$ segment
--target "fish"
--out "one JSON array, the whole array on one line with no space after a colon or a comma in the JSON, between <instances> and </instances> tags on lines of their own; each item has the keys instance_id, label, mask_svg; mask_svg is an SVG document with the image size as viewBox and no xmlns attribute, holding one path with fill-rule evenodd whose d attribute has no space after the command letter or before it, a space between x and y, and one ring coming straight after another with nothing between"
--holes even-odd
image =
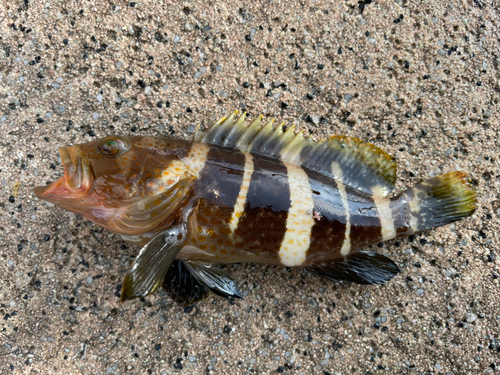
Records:
<instances>
[{"instance_id":1,"label":"fish","mask_svg":"<svg viewBox=\"0 0 500 375\"><path fill-rule=\"evenodd\" d=\"M198 125L192 140L163 137L113 135L87 143L58 148L65 175L51 184L34 188L38 198L83 216L141 248L123 279L121 302L149 295L163 287L173 300L183 305L190 305L205 298L212 292L225 298L243 298L235 280L217 264L248 262L303 269L328 280L344 280L360 284L380 284L388 281L400 272L398 265L386 255L367 250L368 246L432 229L469 217L478 208L477 193L468 175L460 171L454 171L428 179L391 198L396 180L396 160L374 144L352 137L335 135L327 139L313 140L292 126L274 126L274 119L263 125L261 115L247 125L246 114L235 112L202 131Z\"/></svg>"}]
</instances>

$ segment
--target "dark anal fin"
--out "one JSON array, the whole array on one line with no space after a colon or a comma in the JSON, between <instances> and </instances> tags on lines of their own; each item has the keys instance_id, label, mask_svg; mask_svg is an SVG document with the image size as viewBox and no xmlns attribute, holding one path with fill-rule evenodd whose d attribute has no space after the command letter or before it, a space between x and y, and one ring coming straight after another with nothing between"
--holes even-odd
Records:
<instances>
[{"instance_id":1,"label":"dark anal fin","mask_svg":"<svg viewBox=\"0 0 500 375\"><path fill-rule=\"evenodd\" d=\"M185 264L190 271L193 277L197 279L199 283L200 283L217 295L228 298L234 297L244 299L236 284L230 277L228 274L219 268L212 265L190 261L186 261Z\"/></svg>"},{"instance_id":2,"label":"dark anal fin","mask_svg":"<svg viewBox=\"0 0 500 375\"><path fill-rule=\"evenodd\" d=\"M346 280L361 284L380 284L386 282L400 272L398 266L389 258L381 254L370 252L355 252L330 263L326 263L314 268L308 269L309 272L326 279L333 280Z\"/></svg>"},{"instance_id":3,"label":"dark anal fin","mask_svg":"<svg viewBox=\"0 0 500 375\"><path fill-rule=\"evenodd\" d=\"M191 273L182 260L174 260L163 281L163 286L168 294L174 301L183 306L188 306L193 304L198 301L205 299L209 294L209 289L200 283Z\"/></svg>"},{"instance_id":4,"label":"dark anal fin","mask_svg":"<svg viewBox=\"0 0 500 375\"><path fill-rule=\"evenodd\" d=\"M154 292L162 283L166 274L172 263L184 245L186 237L186 230L184 225L179 225L170 228L154 237L152 240L141 249L131 268L127 273L122 284L121 302L139 297L143 297Z\"/></svg>"}]
</instances>

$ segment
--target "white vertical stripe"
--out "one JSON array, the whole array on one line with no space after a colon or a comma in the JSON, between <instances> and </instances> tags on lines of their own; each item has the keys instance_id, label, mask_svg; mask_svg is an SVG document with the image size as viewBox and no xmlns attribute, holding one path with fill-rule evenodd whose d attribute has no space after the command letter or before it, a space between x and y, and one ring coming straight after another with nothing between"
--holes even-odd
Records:
<instances>
[{"instance_id":1,"label":"white vertical stripe","mask_svg":"<svg viewBox=\"0 0 500 375\"><path fill-rule=\"evenodd\" d=\"M244 207L246 202L248 191L250 185L251 177L254 171L254 167L253 158L250 153L244 152L245 161L243 178L240 189L234 209L230 221L230 227L232 234L236 230L239 220L241 216L244 211Z\"/></svg>"},{"instance_id":2,"label":"white vertical stripe","mask_svg":"<svg viewBox=\"0 0 500 375\"><path fill-rule=\"evenodd\" d=\"M198 177L199 173L205 166L208 153L210 149L210 146L197 142L193 142L188 154L186 157L179 160L172 160L168 166L160 173L160 177L149 181L146 187L150 195L154 195L162 192L170 188L181 179L186 177L186 175L194 175ZM143 173L146 169L146 166L143 167ZM148 162L146 157L145 164Z\"/></svg>"},{"instance_id":3,"label":"white vertical stripe","mask_svg":"<svg viewBox=\"0 0 500 375\"><path fill-rule=\"evenodd\" d=\"M351 247L350 235L351 227L348 200L346 190L344 184L342 183L343 175L342 169L340 165L336 162L332 162L331 167L332 172L334 177L337 184L337 188L345 210L346 218L346 226L344 239L343 244L341 248L341 254L345 256L350 253Z\"/></svg>"},{"instance_id":4,"label":"white vertical stripe","mask_svg":"<svg viewBox=\"0 0 500 375\"><path fill-rule=\"evenodd\" d=\"M204 168L207 158L208 153L210 149L210 146L206 144L198 142L193 142L190 150L188 155L182 160L185 164L192 168L193 171L197 174Z\"/></svg>"},{"instance_id":5,"label":"white vertical stripe","mask_svg":"<svg viewBox=\"0 0 500 375\"><path fill-rule=\"evenodd\" d=\"M418 224L418 214L420 211L420 200L418 196L421 192L421 190L415 187L412 190L413 196L408 202L410 209L410 227L413 232L417 232L419 231ZM408 195L405 195L407 200L408 199Z\"/></svg>"},{"instance_id":6,"label":"white vertical stripe","mask_svg":"<svg viewBox=\"0 0 500 375\"><path fill-rule=\"evenodd\" d=\"M392 216L392 211L390 205L390 200L384 196L386 190L378 186L375 186L371 188L373 194L372 197L376 206L378 215L381 222L382 241L385 241L396 237L396 232L395 227L394 220Z\"/></svg>"},{"instance_id":7,"label":"white vertical stripe","mask_svg":"<svg viewBox=\"0 0 500 375\"><path fill-rule=\"evenodd\" d=\"M291 203L287 218L286 226L287 230L281 244L279 252L280 259L283 265L288 266L299 266L305 261L307 251L310 245L311 230L314 225L313 213L314 205L312 194L312 190L310 186L308 176L301 167L293 164L284 163L287 169Z\"/></svg>"}]
</instances>

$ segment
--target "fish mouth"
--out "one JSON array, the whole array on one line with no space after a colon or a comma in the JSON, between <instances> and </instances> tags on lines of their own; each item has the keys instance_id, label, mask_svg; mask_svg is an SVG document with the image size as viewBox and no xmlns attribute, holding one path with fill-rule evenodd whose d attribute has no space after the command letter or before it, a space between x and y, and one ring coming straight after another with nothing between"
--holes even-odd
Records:
<instances>
[{"instance_id":1,"label":"fish mouth","mask_svg":"<svg viewBox=\"0 0 500 375\"><path fill-rule=\"evenodd\" d=\"M69 147L60 147L59 151L64 170L64 175L58 180L46 186L39 186L35 188L35 193L38 198L51 201L51 197L69 196L73 197L87 194L92 184L93 178L91 167L87 157L83 153L78 146L73 146Z\"/></svg>"}]
</instances>

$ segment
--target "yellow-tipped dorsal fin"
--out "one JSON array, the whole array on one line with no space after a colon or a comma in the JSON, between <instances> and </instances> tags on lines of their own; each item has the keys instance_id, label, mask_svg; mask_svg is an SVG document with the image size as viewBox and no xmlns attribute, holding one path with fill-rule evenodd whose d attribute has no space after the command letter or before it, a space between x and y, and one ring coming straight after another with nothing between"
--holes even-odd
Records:
<instances>
[{"instance_id":1,"label":"yellow-tipped dorsal fin","mask_svg":"<svg viewBox=\"0 0 500 375\"><path fill-rule=\"evenodd\" d=\"M295 133L295 125L283 132L283 123L273 129L274 118L264 126L261 125L262 116L260 115L249 125L245 124L246 112L238 117L238 110L226 118L222 118L204 132L196 132L194 140L205 143L226 147L236 148L243 152L249 152L279 159L285 162L297 164L327 176L340 180L346 185L372 195L372 187L377 186L379 191L385 196L393 190L396 177L396 164L393 157L373 144L351 137L335 135L326 140L316 142L309 138L304 138L303 132ZM341 168L342 176L334 172Z\"/></svg>"}]
</instances>

